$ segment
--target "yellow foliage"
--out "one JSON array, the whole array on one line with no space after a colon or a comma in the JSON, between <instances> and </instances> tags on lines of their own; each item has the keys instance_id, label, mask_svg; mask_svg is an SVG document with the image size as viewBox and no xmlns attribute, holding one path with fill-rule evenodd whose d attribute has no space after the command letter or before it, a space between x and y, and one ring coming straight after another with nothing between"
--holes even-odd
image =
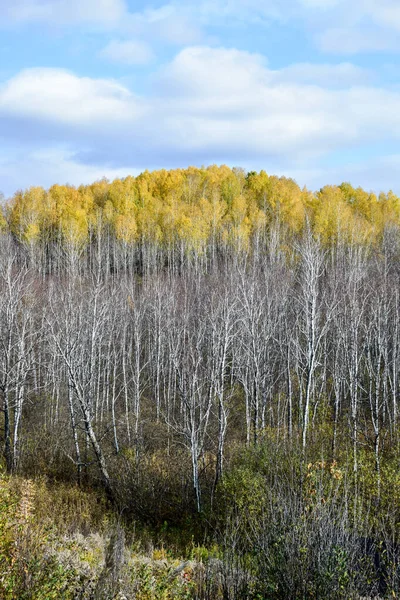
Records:
<instances>
[{"instance_id":1,"label":"yellow foliage","mask_svg":"<svg viewBox=\"0 0 400 600\"><path fill-rule=\"evenodd\" d=\"M137 224L135 219L133 215L129 215L125 216L119 214L115 219L115 225L114 223L116 238L126 243L133 243L137 238Z\"/></svg>"},{"instance_id":2,"label":"yellow foliage","mask_svg":"<svg viewBox=\"0 0 400 600\"><path fill-rule=\"evenodd\" d=\"M212 165L206 168L189 167L185 169L146 171L136 177L128 177L110 182L104 178L88 186L79 187L54 185L47 191L39 187L33 187L16 193L0 218L0 230L8 229L20 240L30 244L50 240L54 237L79 246L88 243L90 230L99 236L105 231L114 233L115 237L128 245L144 240L168 246L181 242L188 249L202 254L210 240L220 241L239 250L250 250L253 236L266 231L269 227L282 226L290 234L301 233L307 219L320 239L327 245L340 240L358 244L379 239L386 225L400 225L400 199L392 192L377 196L359 188L353 188L348 182L337 186L326 186L314 195L306 189L301 190L293 179L282 177L270 176L265 171L245 173L242 169Z\"/></svg>"},{"instance_id":3,"label":"yellow foliage","mask_svg":"<svg viewBox=\"0 0 400 600\"><path fill-rule=\"evenodd\" d=\"M30 243L35 242L39 239L40 233L40 228L38 223L31 223L26 226L23 234L23 238L26 242Z\"/></svg>"}]
</instances>

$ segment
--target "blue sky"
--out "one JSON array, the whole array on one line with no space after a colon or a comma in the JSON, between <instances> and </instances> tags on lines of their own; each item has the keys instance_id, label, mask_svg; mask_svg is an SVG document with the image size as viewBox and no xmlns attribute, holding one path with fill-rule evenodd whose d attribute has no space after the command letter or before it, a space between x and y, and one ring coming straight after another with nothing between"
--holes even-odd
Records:
<instances>
[{"instance_id":1,"label":"blue sky","mask_svg":"<svg viewBox=\"0 0 400 600\"><path fill-rule=\"evenodd\" d=\"M54 183L86 184L104 176L112 179L148 169L225 164L290 176L313 190L325 184L346 181L376 191L400 190L400 0L229 0L155 0L151 2L127 0L0 0L0 188L7 197L18 189L34 185L50 186Z\"/></svg>"}]
</instances>

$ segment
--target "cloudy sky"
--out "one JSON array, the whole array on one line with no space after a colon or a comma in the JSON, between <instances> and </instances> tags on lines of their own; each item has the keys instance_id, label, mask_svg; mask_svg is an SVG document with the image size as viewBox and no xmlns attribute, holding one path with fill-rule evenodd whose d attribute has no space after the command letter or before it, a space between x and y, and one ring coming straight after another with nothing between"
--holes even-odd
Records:
<instances>
[{"instance_id":1,"label":"cloudy sky","mask_svg":"<svg viewBox=\"0 0 400 600\"><path fill-rule=\"evenodd\" d=\"M127 0L0 0L0 189L8 197L18 188L56 183L86 184L104 176L111 178L135 174L145 169L181 167L192 165L225 164L290 176L314 190L326 183L348 181L368 189L400 192L400 0L187 0L155 1Z\"/></svg>"}]
</instances>

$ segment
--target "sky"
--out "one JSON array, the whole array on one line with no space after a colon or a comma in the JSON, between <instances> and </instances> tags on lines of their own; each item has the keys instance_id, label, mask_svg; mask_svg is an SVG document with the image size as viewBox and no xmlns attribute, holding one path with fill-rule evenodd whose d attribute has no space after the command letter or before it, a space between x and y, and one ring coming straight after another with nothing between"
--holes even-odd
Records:
<instances>
[{"instance_id":1,"label":"sky","mask_svg":"<svg viewBox=\"0 0 400 600\"><path fill-rule=\"evenodd\" d=\"M223 164L288 176L312 190L346 181L369 190L400 192L400 0L153 0L0 0L0 190L7 197L32 185L73 184L90 183L105 176L111 179L154 169Z\"/></svg>"}]
</instances>

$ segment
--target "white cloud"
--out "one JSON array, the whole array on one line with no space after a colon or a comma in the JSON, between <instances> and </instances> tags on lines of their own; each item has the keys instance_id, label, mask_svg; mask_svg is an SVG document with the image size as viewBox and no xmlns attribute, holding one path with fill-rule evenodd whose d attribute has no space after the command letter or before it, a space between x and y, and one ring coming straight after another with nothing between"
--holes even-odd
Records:
<instances>
[{"instance_id":1,"label":"white cloud","mask_svg":"<svg viewBox=\"0 0 400 600\"><path fill-rule=\"evenodd\" d=\"M155 27L160 24L169 25L159 29L158 36L169 31L170 41L174 39L176 29L178 43L195 43L206 37L199 29L200 27L207 31L208 27L224 27L232 24L263 25L267 26L277 21L280 25L292 22L305 27L307 34L312 36L320 48L327 52L342 54L350 54L369 51L400 50L400 43L396 36L400 30L400 0L321 0L268 0L264 2L257 0L171 0L157 9L148 9L130 16L130 21L140 28Z\"/></svg>"},{"instance_id":2,"label":"white cloud","mask_svg":"<svg viewBox=\"0 0 400 600\"><path fill-rule=\"evenodd\" d=\"M177 91L184 96L194 96L201 103L207 98L211 99L217 96L229 96L232 102L242 102L244 98L237 96L244 93L250 98L246 91L247 86L251 86L252 93L257 92L257 88L265 86L271 76L265 67L265 60L262 56L232 49L214 48L199 46L186 48L180 52L170 64L166 66L159 75L159 82L165 90Z\"/></svg>"},{"instance_id":3,"label":"white cloud","mask_svg":"<svg viewBox=\"0 0 400 600\"><path fill-rule=\"evenodd\" d=\"M188 18L205 26L214 25L224 26L233 22L250 24L254 23L267 25L274 22L285 23L291 21L302 25L323 51L338 54L351 54L370 51L400 50L400 42L396 36L400 30L400 0L326 0L269 0L265 2L258 0L191 0L173 0L162 9L171 8L178 14L184 12Z\"/></svg>"},{"instance_id":4,"label":"white cloud","mask_svg":"<svg viewBox=\"0 0 400 600\"><path fill-rule=\"evenodd\" d=\"M344 88L367 83L373 79L372 73L366 69L361 68L349 62L344 62L337 64L323 64L301 63L294 64L276 71L276 77L277 81L307 84L315 84L327 88Z\"/></svg>"},{"instance_id":5,"label":"white cloud","mask_svg":"<svg viewBox=\"0 0 400 600\"><path fill-rule=\"evenodd\" d=\"M161 76L163 94L170 97L170 105L175 107L176 115L169 115L175 124L185 122L184 130L195 129L195 135L190 135L190 144L200 140L204 145L214 140L239 148L252 147L260 151L294 153L311 148L322 153L334 146L355 142L367 135L400 135L400 94L367 86L350 87L338 90L329 89L330 85L317 84L318 79L328 81L337 71L349 78L358 70L349 66L328 66L324 75L322 66L315 69L302 65L277 71L268 70L260 56L232 50L197 47L183 50L164 71ZM301 80L308 68L309 81L305 83ZM291 69L296 77L290 78Z\"/></svg>"},{"instance_id":6,"label":"white cloud","mask_svg":"<svg viewBox=\"0 0 400 600\"><path fill-rule=\"evenodd\" d=\"M41 22L58 25L94 24L113 29L125 37L129 34L153 43L155 39L179 46L207 42L207 29L237 24L263 24L267 26L273 22L286 23L291 21L302 25L323 51L338 54L349 54L368 51L400 50L400 44L396 36L400 30L400 0L339 0L269 0L265 2L258 0L170 0L155 9L149 2L143 10L130 10L127 0L0 0L0 27L14 22Z\"/></svg>"},{"instance_id":7,"label":"white cloud","mask_svg":"<svg viewBox=\"0 0 400 600\"><path fill-rule=\"evenodd\" d=\"M133 40L129 40L123 41L113 40L100 52L100 56L112 62L128 65L145 65L152 61L154 57L151 47L144 42Z\"/></svg>"},{"instance_id":8,"label":"white cloud","mask_svg":"<svg viewBox=\"0 0 400 600\"><path fill-rule=\"evenodd\" d=\"M377 23L400 32L400 5L398 0L365 0L364 4L359 0L362 9L364 7L365 13L370 15L373 20Z\"/></svg>"},{"instance_id":9,"label":"white cloud","mask_svg":"<svg viewBox=\"0 0 400 600\"><path fill-rule=\"evenodd\" d=\"M125 0L5 0L0 3L0 18L4 20L8 20L16 22L41 22L62 24L89 23L97 23L110 24L118 22L126 11L126 5Z\"/></svg>"},{"instance_id":10,"label":"white cloud","mask_svg":"<svg viewBox=\"0 0 400 600\"><path fill-rule=\"evenodd\" d=\"M111 80L80 78L72 73L59 69L36 68L24 70L10 80L0 89L0 113L40 119L75 125L104 123L105 128L110 123L131 119L138 116L140 112L139 106L130 92L123 86Z\"/></svg>"},{"instance_id":11,"label":"white cloud","mask_svg":"<svg viewBox=\"0 0 400 600\"><path fill-rule=\"evenodd\" d=\"M269 0L265 2L258 0L171 0L158 8L147 9L130 14L124 21L124 27L136 34L152 36L179 45L191 44L206 40L207 28L223 28L233 25L268 25L277 22L281 25L291 22L301 25L323 51L336 54L351 54L370 51L400 50L400 44L396 36L400 30L400 0L352 0L349 4L348 0Z\"/></svg>"},{"instance_id":12,"label":"white cloud","mask_svg":"<svg viewBox=\"0 0 400 600\"><path fill-rule=\"evenodd\" d=\"M373 51L395 51L400 49L400 41L397 35L392 32L385 33L378 29L374 28L342 27L330 28L316 35L316 39L320 47L323 51L337 54L354 54Z\"/></svg>"},{"instance_id":13,"label":"white cloud","mask_svg":"<svg viewBox=\"0 0 400 600\"><path fill-rule=\"evenodd\" d=\"M176 2L174 3L166 4L157 9L149 8L139 12L131 13L125 17L123 26L124 30L133 34L138 35L148 40L158 39L177 46L195 43L203 38L203 34L198 24L195 13L191 4Z\"/></svg>"},{"instance_id":14,"label":"white cloud","mask_svg":"<svg viewBox=\"0 0 400 600\"><path fill-rule=\"evenodd\" d=\"M81 78L62 70L36 69L23 71L0 89L0 125L3 135L15 140L24 135L34 145L49 143L51 139L57 139L59 144L75 150L74 164L86 165L90 173L104 164L107 169L119 169L123 165L133 165L138 168L219 162L257 166L271 160L280 165L291 165L291 169L306 169L334 151L349 151L379 142L396 144L400 139L400 92L361 83L365 73L347 62L337 65L296 65L280 70L271 70L261 56L224 48L192 47L181 51L173 60L154 76L152 91L140 98L113 80ZM342 83L336 90L329 84L333 77L342 77ZM356 75L359 83L354 85Z\"/></svg>"},{"instance_id":15,"label":"white cloud","mask_svg":"<svg viewBox=\"0 0 400 600\"><path fill-rule=\"evenodd\" d=\"M338 54L352 54L375 51L400 51L400 45L398 35L400 28L400 4L398 0L353 0L349 3L345 0L298 0L302 8L301 18L305 23L310 24L317 44L323 51Z\"/></svg>"},{"instance_id":16,"label":"white cloud","mask_svg":"<svg viewBox=\"0 0 400 600\"><path fill-rule=\"evenodd\" d=\"M247 22L268 21L285 19L287 8L294 5L293 0L270 0L263 2L256 0L202 0L191 3L192 10L204 21L209 21L215 19L225 19L227 18L239 21L246 20Z\"/></svg>"},{"instance_id":17,"label":"white cloud","mask_svg":"<svg viewBox=\"0 0 400 600\"><path fill-rule=\"evenodd\" d=\"M148 39L157 39L174 45L181 46L207 41L207 28L224 27L233 23L238 24L270 23L276 20L283 21L287 20L288 15L297 14L297 0L269 0L265 3L258 0L171 0L156 8L148 7L140 11L133 12L127 15L122 26L124 30Z\"/></svg>"},{"instance_id":18,"label":"white cloud","mask_svg":"<svg viewBox=\"0 0 400 600\"><path fill-rule=\"evenodd\" d=\"M313 9L324 10L331 9L335 7L339 6L347 0L299 0L300 4L307 8Z\"/></svg>"}]
</instances>

